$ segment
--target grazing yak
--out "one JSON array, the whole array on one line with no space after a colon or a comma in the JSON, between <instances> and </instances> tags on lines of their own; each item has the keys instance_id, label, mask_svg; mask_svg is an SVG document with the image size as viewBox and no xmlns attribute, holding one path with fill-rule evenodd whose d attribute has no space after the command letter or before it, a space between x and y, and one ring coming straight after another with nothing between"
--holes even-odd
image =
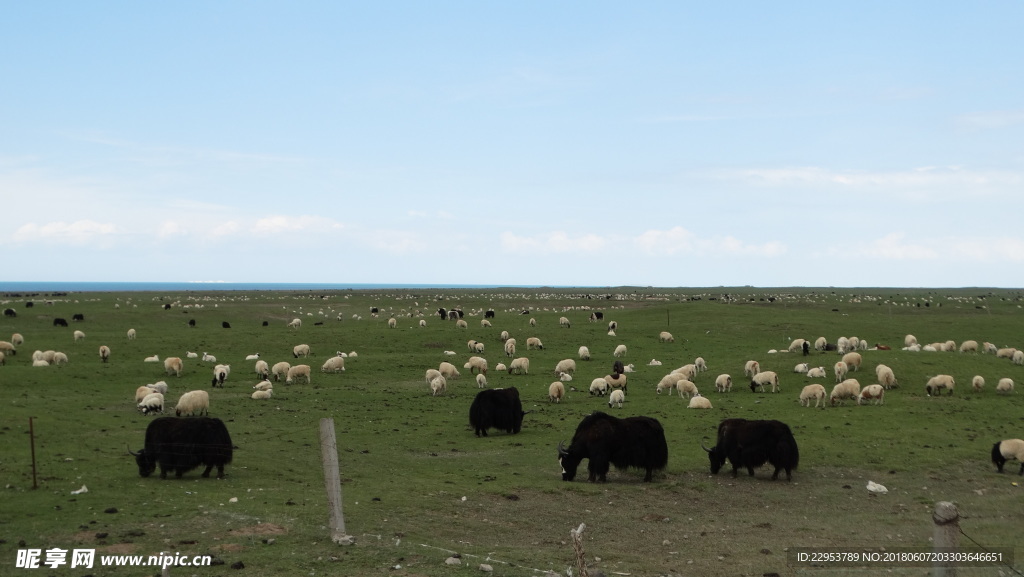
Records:
<instances>
[{"instance_id":1,"label":"grazing yak","mask_svg":"<svg viewBox=\"0 0 1024 577\"><path fill-rule=\"evenodd\" d=\"M224 466L232 461L233 445L228 431L221 419L208 417L192 417L188 418L168 417L161 417L150 422L146 431L144 448L138 452L130 452L136 459L140 476L147 477L159 466L161 478L166 478L168 471L173 470L179 479L184 473L203 465L207 466L201 477L209 477L212 468L216 466L218 471L217 478L224 478Z\"/></svg>"},{"instance_id":2,"label":"grazing yak","mask_svg":"<svg viewBox=\"0 0 1024 577\"><path fill-rule=\"evenodd\" d=\"M711 474L717 474L728 458L733 468L732 473L735 478L739 467L747 468L749 475L754 476L754 468L769 463L775 467L772 479L777 479L780 471L785 469L787 480L791 480L791 472L798 467L799 457L797 444L788 425L777 420L750 420L734 418L724 420L719 424L717 442L715 448L708 448L701 441L701 446L709 455Z\"/></svg>"},{"instance_id":3,"label":"grazing yak","mask_svg":"<svg viewBox=\"0 0 1024 577\"><path fill-rule=\"evenodd\" d=\"M514 387L481 390L476 396L470 408L470 423L474 429L476 436L487 436L487 429L494 428L505 431L510 434L518 434L521 429L523 417L527 413L523 411L518 389Z\"/></svg>"},{"instance_id":4,"label":"grazing yak","mask_svg":"<svg viewBox=\"0 0 1024 577\"><path fill-rule=\"evenodd\" d=\"M569 447L565 449L564 442L558 444L558 456L562 469L562 477L565 482L574 480L578 466L583 459L589 459L588 468L589 473L588 480L592 482L605 482L610 465L614 465L617 469L634 468L646 470L644 482L652 481L653 471L666 468L668 459L668 447L662 426L658 420L651 417L639 416L619 418L597 411L584 418L578 426Z\"/></svg>"}]
</instances>

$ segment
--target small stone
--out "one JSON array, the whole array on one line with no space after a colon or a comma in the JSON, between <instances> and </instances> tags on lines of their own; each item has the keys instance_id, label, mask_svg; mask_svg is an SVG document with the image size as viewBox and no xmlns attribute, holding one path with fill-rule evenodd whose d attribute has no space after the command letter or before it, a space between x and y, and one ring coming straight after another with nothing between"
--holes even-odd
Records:
<instances>
[{"instance_id":1,"label":"small stone","mask_svg":"<svg viewBox=\"0 0 1024 577\"><path fill-rule=\"evenodd\" d=\"M104 510L104 513L113 514L114 514L118 513L118 509L115 507L111 507Z\"/></svg>"},{"instance_id":2,"label":"small stone","mask_svg":"<svg viewBox=\"0 0 1024 577\"><path fill-rule=\"evenodd\" d=\"M232 503L236 503L238 502L238 498L237 497L233 497L227 502Z\"/></svg>"},{"instance_id":3,"label":"small stone","mask_svg":"<svg viewBox=\"0 0 1024 577\"><path fill-rule=\"evenodd\" d=\"M239 570L244 568L245 567L243 562L239 561L238 561L229 566L233 569Z\"/></svg>"},{"instance_id":4,"label":"small stone","mask_svg":"<svg viewBox=\"0 0 1024 577\"><path fill-rule=\"evenodd\" d=\"M480 570L484 572L493 572L493 568L491 565L487 564L481 564L479 567Z\"/></svg>"}]
</instances>

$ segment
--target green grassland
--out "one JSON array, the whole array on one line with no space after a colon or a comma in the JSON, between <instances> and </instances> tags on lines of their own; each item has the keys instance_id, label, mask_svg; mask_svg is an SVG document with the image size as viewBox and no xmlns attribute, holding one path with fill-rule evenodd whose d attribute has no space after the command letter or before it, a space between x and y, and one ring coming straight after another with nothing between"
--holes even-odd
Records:
<instances>
[{"instance_id":1,"label":"green grassland","mask_svg":"<svg viewBox=\"0 0 1024 577\"><path fill-rule=\"evenodd\" d=\"M733 575L794 574L785 550L794 547L930 546L934 502L948 499L959 506L963 531L985 547L1012 547L1024 555L1024 484L1013 461L998 475L988 456L996 440L1024 436L1024 394L996 395L995 384L1003 376L1024 382L1024 368L993 355L902 351L904 334L913 333L921 343L973 340L1024 347L1022 291L983 289L547 289L130 293L4 296L18 317L0 317L0 340L21 332L26 342L0 369L0 575L35 573L13 568L19 548L96 548L100 553L213 555L224 566L173 569L171 575L221 575L240 561L245 575L474 575L485 562L499 575L563 574L575 562L568 532L584 522L588 563L610 575ZM140 477L127 448L140 449L149 420L134 408L135 387L163 379L169 386L168 411L185 390L208 389L212 415L224 420L238 449L224 479ZM555 448L593 410L658 417L667 432L669 467L644 484L641 471L611 471L605 484L562 481ZM873 384L875 364L890 365L900 382L880 406L800 407L797 394L810 380L791 371L800 361L826 367L830 377L817 380L831 390L835 353L768 354L798 338L855 336L893 349L862 351L861 385ZM733 478L727 468L713 477L699 442L728 417L780 419L793 427L802 458L792 481L772 481L769 467ZM521 434L476 438L468 424L468 408L478 390L467 370L441 396L431 397L423 372L448 359L463 368L470 338L485 342L489 387L518 387L527 411ZM324 416L335 419L347 529L357 544L344 547L331 543L317 427ZM250 400L255 377L246 355L258 352L267 361L307 362L313 367L312 384L276 385L270 401ZM680 398L654 393L662 375L704 356L710 369L694 381L715 407L709 411L688 410ZM591 379L609 374L617 344L629 347L624 362L634 364L624 409L609 409L605 399L586 394ZM558 359L575 358L580 345L588 345L594 360L580 362L565 401L549 404L546 394ZM781 375L781 393L752 393L742 372L748 358ZM530 373L520 376L492 370L506 359L498 334L505 329L518 340L518 356L530 357ZM213 364L185 358L186 351L209 352L233 368L224 389L210 389ZM66 568L35 570L44 575L152 575L160 571L106 567L90 571ZM957 378L953 396L927 397L923 386L928 377L942 372ZM63 350L71 360L65 367L31 367L32 350ZM163 365L142 362L153 354L186 360L182 377L164 376ZM354 352L342 374L322 374L318 367L337 351ZM437 307L462 308L468 329L438 318ZM722 372L734 376L733 392L716 394L713 379ZM33 489L28 418L34 427L38 488ZM292 359L292 346L310 344L309 360ZM970 391L970 378L979 373L989 383L982 392ZM868 479L889 487L883 496L866 491ZM110 363L101 363L97 351L104 343L113 350ZM529 336L542 338L544 350L525 350ZM497 311L491 329L480 326L486 309ZM587 322L591 309L604 312L604 322ZM658 342L661 330L673 332L675 343ZM68 318L69 328L52 326L54 317ZM607 321L617 321L616 336L607 335ZM293 317L304 321L298 330L286 327ZM573 321L570 328L558 327L561 315ZM457 552L463 565L444 565ZM74 343L76 328L87 336Z\"/></svg>"}]
</instances>

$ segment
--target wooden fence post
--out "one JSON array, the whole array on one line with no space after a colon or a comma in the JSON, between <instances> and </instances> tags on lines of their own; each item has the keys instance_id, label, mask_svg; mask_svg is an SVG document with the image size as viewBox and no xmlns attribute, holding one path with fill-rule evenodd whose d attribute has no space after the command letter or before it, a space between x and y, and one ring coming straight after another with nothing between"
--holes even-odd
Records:
<instances>
[{"instance_id":1,"label":"wooden fence post","mask_svg":"<svg viewBox=\"0 0 1024 577\"><path fill-rule=\"evenodd\" d=\"M934 530L933 539L935 552L954 550L958 547L959 537L959 515L954 503L943 501L936 503L933 515ZM935 562L932 573L933 577L955 577L957 573L955 564L951 562Z\"/></svg>"},{"instance_id":2,"label":"wooden fence post","mask_svg":"<svg viewBox=\"0 0 1024 577\"><path fill-rule=\"evenodd\" d=\"M582 534L585 529L585 524L582 522L578 528L570 531L570 536L572 540L572 544L576 557L576 562L579 573L579 577L589 577L586 562L582 539Z\"/></svg>"},{"instance_id":3,"label":"wooden fence post","mask_svg":"<svg viewBox=\"0 0 1024 577\"><path fill-rule=\"evenodd\" d=\"M320 443L329 511L329 524L332 534L331 538L335 543L344 545L353 544L354 539L346 534L342 506L342 496L334 422L332 418L321 418L320 423Z\"/></svg>"}]
</instances>

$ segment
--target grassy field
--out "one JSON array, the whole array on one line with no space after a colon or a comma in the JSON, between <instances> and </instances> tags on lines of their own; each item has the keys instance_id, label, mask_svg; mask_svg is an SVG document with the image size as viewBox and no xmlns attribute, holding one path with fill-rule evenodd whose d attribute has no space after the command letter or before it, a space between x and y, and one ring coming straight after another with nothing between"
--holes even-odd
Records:
<instances>
[{"instance_id":1,"label":"grassy field","mask_svg":"<svg viewBox=\"0 0 1024 577\"><path fill-rule=\"evenodd\" d=\"M621 289L118 293L5 295L0 300L18 316L0 318L0 340L21 332L26 342L0 369L0 487L0 575L30 574L14 567L18 549L95 548L99 554L210 554L223 566L172 569L171 575L221 575L240 562L246 575L476 575L484 562L498 575L564 574L575 563L568 532L584 522L588 565L609 575L698 575L833 574L789 565L786 549L798 547L929 547L935 501L956 502L963 531L980 545L1024 550L1024 482L1014 461L999 475L988 457L994 441L1024 436L1023 395L998 395L993 388L1000 377L1024 381L1024 368L990 354L902 351L904 335L912 332L921 343L973 340L1024 347L1022 291L979 289ZM210 390L212 415L225 420L237 449L225 479L140 477L127 448L140 449L149 420L134 408L136 386L166 380L169 409L186 389ZM555 449L587 414L599 409L621 416L649 415L661 420L670 446L669 467L645 484L641 472L612 470L606 484L587 484L585 471L572 483L562 482ZM442 396L431 397L423 372L448 359L461 368L468 357L467 340L484 341L490 366L506 361L499 338L502 329L518 340L518 355L531 358L528 376L489 371L489 387L518 387L528 413L521 434L475 438L467 420L477 388L467 370ZM793 427L802 458L792 482L770 480L771 468L733 478L727 469L713 477L699 442L728 417L780 419ZM879 362L891 366L900 382L880 406L799 407L797 397L803 385L819 381L831 390L835 353L769 354L794 338L855 336L893 349L862 351L865 366L852 376L869 385ZM323 417L335 419L347 529L357 544L345 547L331 543L317 428ZM313 367L312 384L276 385L270 401L252 401L253 363L243 358L257 352L267 361L307 362ZM695 382L715 406L711 411L688 410L679 398L654 393L661 376L701 355L710 367ZM629 347L624 362L635 364L624 409L609 409L605 400L585 393L592 378L609 374L617 344ZM565 402L550 405L546 394L558 359L575 358L580 345L588 345L594 360L581 361ZM742 372L748 358L780 374L782 393L751 393ZM210 389L213 364L185 358L186 351L209 352L233 369L224 389ZM91 571L66 567L36 571L56 575L151 575L160 571L106 567ZM928 377L942 372L957 378L953 396L927 397L923 386ZM31 367L32 350L61 350L71 359L67 366ZM358 352L342 374L321 374L318 367L337 351ZM143 360L153 354L186 360L180 379ZM804 360L829 370L829 377L813 381L791 371ZM464 309L467 330L434 314L439 307ZM38 488L33 490L28 418L33 417ZM733 392L714 393L714 377L723 372L734 376ZM304 342L314 351L308 362L292 359L291 348ZM970 390L971 376L981 374L989 384L979 393ZM883 496L864 489L869 479L889 488ZM544 350L525 350L529 336L542 338ZM491 329L480 326L486 309L497 311ZM99 362L99 345L113 349L110 363ZM587 322L591 309L604 312L604 322ZM675 343L658 342L661 330L673 332ZM54 317L68 318L69 328L53 327ZM606 333L611 319L619 323L615 337ZM561 315L573 321L570 328L558 327ZM295 317L304 321L298 330L286 326ZM462 565L444 564L455 553ZM76 328L87 336L74 343Z\"/></svg>"}]
</instances>

